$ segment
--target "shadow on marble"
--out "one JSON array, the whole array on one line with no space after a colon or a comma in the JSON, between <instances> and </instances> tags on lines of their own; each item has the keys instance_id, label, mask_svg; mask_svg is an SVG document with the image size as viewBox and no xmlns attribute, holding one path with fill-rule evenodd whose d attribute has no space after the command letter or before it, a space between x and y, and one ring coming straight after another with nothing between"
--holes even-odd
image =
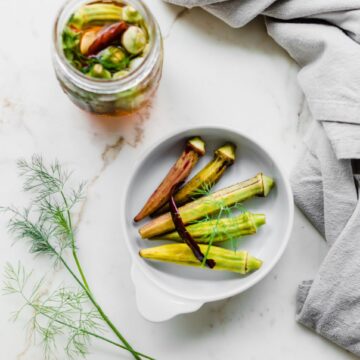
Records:
<instances>
[{"instance_id":1,"label":"shadow on marble","mask_svg":"<svg viewBox=\"0 0 360 360\"><path fill-rule=\"evenodd\" d=\"M169 9L176 14L174 21L167 34L164 34L165 42L169 39L175 29L175 25L181 26L185 26L191 31L200 32L209 37L211 41L220 42L228 48L232 46L239 47L243 49L254 53L265 54L272 58L277 56L284 57L289 57L286 51L281 48L267 33L263 17L259 16L242 28L232 28L221 20L208 13L204 10L199 8L188 9L184 8L181 12L178 6L168 5Z\"/></svg>"}]
</instances>

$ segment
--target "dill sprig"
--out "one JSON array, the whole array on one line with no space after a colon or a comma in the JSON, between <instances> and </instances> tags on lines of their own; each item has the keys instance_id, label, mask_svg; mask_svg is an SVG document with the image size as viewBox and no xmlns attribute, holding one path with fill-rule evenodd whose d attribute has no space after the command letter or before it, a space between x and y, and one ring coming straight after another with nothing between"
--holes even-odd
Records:
<instances>
[{"instance_id":1,"label":"dill sprig","mask_svg":"<svg viewBox=\"0 0 360 360\"><path fill-rule=\"evenodd\" d=\"M45 358L50 359L52 355L59 337L63 338L66 334L67 340L64 351L70 359L74 359L79 355L83 356L87 355L91 337L97 336L94 331L102 332L103 328L100 322L101 318L95 309L90 306L85 292L81 290L72 290L62 287L49 294L44 293L43 288L44 278L37 282L31 282L32 278L32 274L25 271L24 267L19 263L17 267L7 264L5 268L5 281L3 289L4 294L19 294L22 298L24 305L12 315L13 320L17 320L22 312L29 307L31 311L31 317L29 320L29 325L32 331L40 335L44 346Z\"/></svg>"},{"instance_id":2,"label":"dill sprig","mask_svg":"<svg viewBox=\"0 0 360 360\"><path fill-rule=\"evenodd\" d=\"M5 294L19 294L25 303L15 314L13 318L17 319L25 308L32 309L31 325L34 331L41 336L44 347L45 358L49 359L56 348L57 341L60 337L68 340L64 350L68 358L84 357L88 352L91 338L96 338L128 351L137 360L153 358L135 351L108 317L93 295L78 257L72 211L83 197L84 183L74 188L70 184L71 173L65 171L57 161L49 165L45 164L40 156L33 156L30 162L22 160L18 162L20 174L24 179L24 191L32 194L33 200L28 208L21 210L13 207L3 208L11 216L8 224L9 230L17 240L26 241L30 244L30 252L36 255L45 255L55 260L54 264L60 264L70 273L77 286L76 290L61 287L53 291L50 295L46 295L43 286L43 279L30 285L32 274L26 272L23 266L14 267L10 265L6 265L4 290ZM120 344L102 335L105 323L120 342ZM76 271L66 258L66 250L70 248Z\"/></svg>"},{"instance_id":3,"label":"dill sprig","mask_svg":"<svg viewBox=\"0 0 360 360\"><path fill-rule=\"evenodd\" d=\"M247 212L247 210L242 203L236 203L230 206L226 205L223 199L216 199L210 198L207 200L209 203L209 205L214 205L214 202L220 210L214 215L207 215L200 219L193 222L194 223L203 223L215 220L211 233L207 237L207 241L208 245L202 262L202 266L205 266L205 263L208 258L209 253L214 240L217 236L221 235L225 237L230 240L233 250L236 251L237 247L237 242L238 238L234 238L231 233L226 231L226 228L219 229L219 223L221 219L226 217L230 218L235 211L243 213ZM212 184L205 183L201 188L196 189L193 194L195 200L199 197L205 197L210 195L212 191Z\"/></svg>"}]
</instances>

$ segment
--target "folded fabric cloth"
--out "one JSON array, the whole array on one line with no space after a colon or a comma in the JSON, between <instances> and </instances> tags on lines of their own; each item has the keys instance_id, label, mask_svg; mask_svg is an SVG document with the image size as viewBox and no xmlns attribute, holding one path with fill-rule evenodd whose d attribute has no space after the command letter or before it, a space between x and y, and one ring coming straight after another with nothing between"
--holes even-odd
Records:
<instances>
[{"instance_id":1,"label":"folded fabric cloth","mask_svg":"<svg viewBox=\"0 0 360 360\"><path fill-rule=\"evenodd\" d=\"M327 338L360 357L360 203L358 197L359 172L360 145L360 0L164 0L172 3L187 7L201 6L233 27L241 27L260 14L264 15L269 35L284 48L301 67L298 77L312 115L315 120L306 142L305 154L295 169L292 178L295 201L297 205L327 240L330 249L314 281L305 281L299 287L297 298L297 320Z\"/></svg>"},{"instance_id":2,"label":"folded fabric cloth","mask_svg":"<svg viewBox=\"0 0 360 360\"><path fill-rule=\"evenodd\" d=\"M319 123L315 123L311 136L307 142L307 149L300 163L293 173L293 188L296 202L299 207L326 238L331 247L314 281L305 281L299 287L297 297L297 320L339 345L360 356L360 323L359 319L360 309L360 248L359 244L360 236L360 205L357 192L359 177L354 171L352 164L349 160L338 160L329 141Z\"/></svg>"}]
</instances>

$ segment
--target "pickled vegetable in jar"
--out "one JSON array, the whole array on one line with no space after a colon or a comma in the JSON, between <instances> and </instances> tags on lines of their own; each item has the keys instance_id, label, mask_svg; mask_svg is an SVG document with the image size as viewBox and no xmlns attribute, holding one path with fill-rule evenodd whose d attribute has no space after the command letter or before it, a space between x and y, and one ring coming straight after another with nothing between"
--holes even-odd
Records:
<instances>
[{"instance_id":1,"label":"pickled vegetable in jar","mask_svg":"<svg viewBox=\"0 0 360 360\"><path fill-rule=\"evenodd\" d=\"M54 66L57 77L62 87L72 101L80 107L88 111L101 114L126 113L137 111L153 97L160 80L162 68L162 40L158 25L146 6L140 0L95 2L74 0L67 3L61 11L55 25L55 37Z\"/></svg>"}]
</instances>

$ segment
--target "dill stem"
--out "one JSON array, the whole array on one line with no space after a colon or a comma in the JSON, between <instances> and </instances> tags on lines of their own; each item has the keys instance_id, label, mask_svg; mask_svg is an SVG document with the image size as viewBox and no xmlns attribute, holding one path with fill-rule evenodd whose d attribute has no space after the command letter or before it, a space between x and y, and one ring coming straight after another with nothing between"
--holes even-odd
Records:
<instances>
[{"instance_id":1,"label":"dill stem","mask_svg":"<svg viewBox=\"0 0 360 360\"><path fill-rule=\"evenodd\" d=\"M141 359L136 352L123 336L120 332L108 317L93 296L78 258L77 253L75 242L74 232L73 232L71 216L70 211L67 200L63 191L60 191L61 196L65 204L68 221L70 232L72 252L73 257L82 280L79 279L63 258L59 255L60 259L63 264L73 277L84 290L90 300L102 318L120 341L122 342L128 351L132 353L132 354L136 360L141 360Z\"/></svg>"},{"instance_id":2,"label":"dill stem","mask_svg":"<svg viewBox=\"0 0 360 360\"><path fill-rule=\"evenodd\" d=\"M86 333L89 335L104 341L108 343L123 349L128 350L125 346L122 345L104 337L100 335L84 330L84 333ZM142 353L135 351L133 352L145 359L151 360L155 360L155 359Z\"/></svg>"},{"instance_id":3,"label":"dill stem","mask_svg":"<svg viewBox=\"0 0 360 360\"><path fill-rule=\"evenodd\" d=\"M67 215L70 232L71 242L72 254L76 264L77 268L82 279L83 283L86 288L86 289L90 291L90 288L78 258L75 243L75 239L72 226L72 221L70 211L67 200L63 191L60 191L61 196L64 202L66 209L66 213Z\"/></svg>"},{"instance_id":4,"label":"dill stem","mask_svg":"<svg viewBox=\"0 0 360 360\"><path fill-rule=\"evenodd\" d=\"M89 292L90 290L90 289L85 276L82 269L81 265L78 258L77 253L75 249L72 249L72 254L74 258L75 262L81 277L83 281L84 285Z\"/></svg>"},{"instance_id":5,"label":"dill stem","mask_svg":"<svg viewBox=\"0 0 360 360\"><path fill-rule=\"evenodd\" d=\"M126 348L133 356L137 360L141 360L141 357L138 356L137 353L131 346L108 317L93 296L91 292L81 281L69 266L62 256L58 254L59 258L62 263L72 276L85 292L92 303L102 318L120 341L123 343ZM55 254L56 252L54 248Z\"/></svg>"}]
</instances>

